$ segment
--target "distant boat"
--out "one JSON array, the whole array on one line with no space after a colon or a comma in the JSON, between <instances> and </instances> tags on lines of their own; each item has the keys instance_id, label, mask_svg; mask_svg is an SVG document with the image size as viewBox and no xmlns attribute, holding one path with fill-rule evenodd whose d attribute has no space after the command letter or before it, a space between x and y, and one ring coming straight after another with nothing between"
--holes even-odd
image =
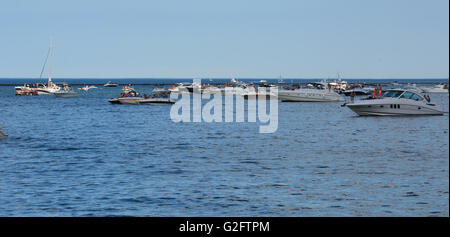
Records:
<instances>
[{"instance_id":1,"label":"distant boat","mask_svg":"<svg viewBox=\"0 0 450 237\"><path fill-rule=\"evenodd\" d=\"M278 98L283 102L338 102L343 100L343 98L333 90L324 89L320 89L312 88L314 89L304 88L301 88L293 90L278 90Z\"/></svg>"},{"instance_id":2,"label":"distant boat","mask_svg":"<svg viewBox=\"0 0 450 237\"><path fill-rule=\"evenodd\" d=\"M53 93L56 97L62 97L66 98L71 97L76 97L77 95L77 93L73 90L74 89L66 84L63 84L62 88L59 90Z\"/></svg>"},{"instance_id":3,"label":"distant boat","mask_svg":"<svg viewBox=\"0 0 450 237\"><path fill-rule=\"evenodd\" d=\"M0 126L0 139L4 139L8 137L8 135L3 132L1 125Z\"/></svg>"},{"instance_id":4,"label":"distant boat","mask_svg":"<svg viewBox=\"0 0 450 237\"><path fill-rule=\"evenodd\" d=\"M426 87L420 88L426 93L449 93L449 90L447 85L445 84L439 84L432 87Z\"/></svg>"},{"instance_id":5,"label":"distant boat","mask_svg":"<svg viewBox=\"0 0 450 237\"><path fill-rule=\"evenodd\" d=\"M60 88L59 86L52 82L51 74L52 68L52 49L53 51L52 43L52 39L50 39L50 44L47 58L46 59L43 66L40 77L41 78L44 69L48 58L49 62L49 70L48 81L47 85L38 83L35 83L34 86L25 85L23 86L19 86L15 87L16 93L16 95L47 95L52 94L57 91L61 89Z\"/></svg>"},{"instance_id":6,"label":"distant boat","mask_svg":"<svg viewBox=\"0 0 450 237\"><path fill-rule=\"evenodd\" d=\"M82 90L87 91L91 88L90 87L86 85L83 87L78 88L78 90Z\"/></svg>"},{"instance_id":7,"label":"distant boat","mask_svg":"<svg viewBox=\"0 0 450 237\"><path fill-rule=\"evenodd\" d=\"M108 81L105 85L104 83L104 87L118 87L119 84L117 83L113 83L110 81Z\"/></svg>"},{"instance_id":8,"label":"distant boat","mask_svg":"<svg viewBox=\"0 0 450 237\"><path fill-rule=\"evenodd\" d=\"M168 91L164 88L154 88L153 87L152 92L163 92Z\"/></svg>"}]
</instances>

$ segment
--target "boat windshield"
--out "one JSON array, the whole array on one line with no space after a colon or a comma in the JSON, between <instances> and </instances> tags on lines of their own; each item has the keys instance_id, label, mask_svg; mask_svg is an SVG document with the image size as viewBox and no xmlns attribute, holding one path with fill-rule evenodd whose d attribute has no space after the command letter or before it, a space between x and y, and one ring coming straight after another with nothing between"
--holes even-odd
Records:
<instances>
[{"instance_id":1,"label":"boat windshield","mask_svg":"<svg viewBox=\"0 0 450 237\"><path fill-rule=\"evenodd\" d=\"M389 91L385 92L386 93L382 96L385 97L389 97L396 98L400 96L403 92L404 91L398 91L393 90Z\"/></svg>"},{"instance_id":2,"label":"boat windshield","mask_svg":"<svg viewBox=\"0 0 450 237\"><path fill-rule=\"evenodd\" d=\"M410 99L418 101L422 101L424 98L423 97L418 95L414 93L413 94Z\"/></svg>"},{"instance_id":3,"label":"boat windshield","mask_svg":"<svg viewBox=\"0 0 450 237\"><path fill-rule=\"evenodd\" d=\"M409 99L414 95L416 95L414 93L407 91L403 93L400 98Z\"/></svg>"}]
</instances>

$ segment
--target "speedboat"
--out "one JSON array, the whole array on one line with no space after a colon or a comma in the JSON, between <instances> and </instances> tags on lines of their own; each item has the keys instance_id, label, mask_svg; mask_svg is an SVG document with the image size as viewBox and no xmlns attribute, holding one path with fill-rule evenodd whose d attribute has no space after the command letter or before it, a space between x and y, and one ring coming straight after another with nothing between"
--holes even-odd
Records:
<instances>
[{"instance_id":1,"label":"speedboat","mask_svg":"<svg viewBox=\"0 0 450 237\"><path fill-rule=\"evenodd\" d=\"M356 113L361 116L384 116L407 115L444 115L442 109L436 105L429 102L428 97L426 98L413 90L399 89L392 89L386 91L384 95L380 98L364 99L345 104L342 106L346 106Z\"/></svg>"},{"instance_id":2,"label":"speedboat","mask_svg":"<svg viewBox=\"0 0 450 237\"><path fill-rule=\"evenodd\" d=\"M149 105L156 104L174 104L174 102L170 100L169 96L168 98L168 93L166 92L162 94L155 94L152 96L142 95L139 93L135 91L131 91L129 92L123 93L119 96L121 97L109 99L110 104L120 104L139 105L143 105L147 104Z\"/></svg>"},{"instance_id":3,"label":"speedboat","mask_svg":"<svg viewBox=\"0 0 450 237\"><path fill-rule=\"evenodd\" d=\"M110 81L108 81L105 85L104 83L104 87L118 87L119 84L117 83L113 83Z\"/></svg>"},{"instance_id":4,"label":"speedboat","mask_svg":"<svg viewBox=\"0 0 450 237\"><path fill-rule=\"evenodd\" d=\"M3 132L1 125L0 126L0 139L4 139L8 137L8 135Z\"/></svg>"},{"instance_id":5,"label":"speedboat","mask_svg":"<svg viewBox=\"0 0 450 237\"><path fill-rule=\"evenodd\" d=\"M449 90L447 85L442 83L437 85L436 85L433 87L426 87L422 88L423 92L428 93L449 93Z\"/></svg>"},{"instance_id":6,"label":"speedboat","mask_svg":"<svg viewBox=\"0 0 450 237\"><path fill-rule=\"evenodd\" d=\"M83 86L85 87L78 88L78 90L89 91L87 90L92 89L87 85Z\"/></svg>"},{"instance_id":7,"label":"speedboat","mask_svg":"<svg viewBox=\"0 0 450 237\"><path fill-rule=\"evenodd\" d=\"M61 89L53 93L56 97L65 97L63 98L76 97L77 95L77 93L72 89L73 88L67 85L64 85Z\"/></svg>"},{"instance_id":8,"label":"speedboat","mask_svg":"<svg viewBox=\"0 0 450 237\"><path fill-rule=\"evenodd\" d=\"M283 102L336 102L343 101L343 98L333 90L329 89L309 88L297 88L299 89L289 90L284 89L278 91L278 98Z\"/></svg>"},{"instance_id":9,"label":"speedboat","mask_svg":"<svg viewBox=\"0 0 450 237\"><path fill-rule=\"evenodd\" d=\"M158 97L153 98L149 98L137 96L133 96L135 97L125 97L113 98L108 101L112 104L121 104L138 105L142 105L149 104L147 105L168 104L173 104L175 103L168 98L156 98Z\"/></svg>"}]
</instances>

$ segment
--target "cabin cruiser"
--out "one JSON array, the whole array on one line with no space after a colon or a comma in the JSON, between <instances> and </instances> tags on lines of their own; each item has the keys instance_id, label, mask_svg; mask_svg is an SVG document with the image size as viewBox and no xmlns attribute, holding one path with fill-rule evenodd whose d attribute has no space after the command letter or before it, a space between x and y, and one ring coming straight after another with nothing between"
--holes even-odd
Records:
<instances>
[{"instance_id":1,"label":"cabin cruiser","mask_svg":"<svg viewBox=\"0 0 450 237\"><path fill-rule=\"evenodd\" d=\"M317 83L311 83L307 85L307 88L300 88L300 86L290 89L285 87L284 89L278 91L278 98L283 102L336 102L343 101L343 98L326 84L321 82ZM327 86L329 88L323 88Z\"/></svg>"},{"instance_id":2,"label":"cabin cruiser","mask_svg":"<svg viewBox=\"0 0 450 237\"><path fill-rule=\"evenodd\" d=\"M77 95L77 93L73 90L74 89L66 84L62 84L64 85L57 91L53 93L56 97L66 97L64 98L72 97L76 97Z\"/></svg>"},{"instance_id":3,"label":"cabin cruiser","mask_svg":"<svg viewBox=\"0 0 450 237\"><path fill-rule=\"evenodd\" d=\"M117 83L113 83L110 81L108 81L105 85L104 83L104 87L118 87L119 84Z\"/></svg>"},{"instance_id":4,"label":"cabin cruiser","mask_svg":"<svg viewBox=\"0 0 450 237\"><path fill-rule=\"evenodd\" d=\"M1 125L0 126L0 139L4 139L8 137L8 135L3 132Z\"/></svg>"},{"instance_id":5,"label":"cabin cruiser","mask_svg":"<svg viewBox=\"0 0 450 237\"><path fill-rule=\"evenodd\" d=\"M365 99L344 104L343 106L347 106L356 113L361 116L367 116L371 115L378 116L411 115L443 115L444 111L436 105L431 103L428 96L423 96L413 90L401 89L390 89L392 90L387 90L381 98L376 98Z\"/></svg>"},{"instance_id":6,"label":"cabin cruiser","mask_svg":"<svg viewBox=\"0 0 450 237\"><path fill-rule=\"evenodd\" d=\"M426 93L449 93L449 90L447 85L442 83L437 85L436 85L433 87L426 87L420 88Z\"/></svg>"},{"instance_id":7,"label":"cabin cruiser","mask_svg":"<svg viewBox=\"0 0 450 237\"><path fill-rule=\"evenodd\" d=\"M129 92L121 93L120 97L111 99L108 101L112 104L119 104L140 105L145 105L170 104L174 104L174 102L170 100L170 99L167 92L160 93L156 93L151 96L147 96L146 94L142 95L139 93L135 91L131 91Z\"/></svg>"}]
</instances>

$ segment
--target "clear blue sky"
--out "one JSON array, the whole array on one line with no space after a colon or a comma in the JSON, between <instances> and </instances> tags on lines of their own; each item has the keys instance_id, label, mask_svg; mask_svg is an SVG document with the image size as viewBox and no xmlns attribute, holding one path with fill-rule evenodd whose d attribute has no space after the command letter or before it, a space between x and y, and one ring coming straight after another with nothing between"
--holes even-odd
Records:
<instances>
[{"instance_id":1,"label":"clear blue sky","mask_svg":"<svg viewBox=\"0 0 450 237\"><path fill-rule=\"evenodd\" d=\"M338 71L346 78L449 78L449 0L295 0L291 1L277 0L247 0L132 1L48 1L0 0L0 77L38 77L48 48L49 38L54 36L54 52L53 77L129 77L182 78L201 77L273 78L282 75L286 78L319 78L334 77Z\"/></svg>"}]
</instances>

